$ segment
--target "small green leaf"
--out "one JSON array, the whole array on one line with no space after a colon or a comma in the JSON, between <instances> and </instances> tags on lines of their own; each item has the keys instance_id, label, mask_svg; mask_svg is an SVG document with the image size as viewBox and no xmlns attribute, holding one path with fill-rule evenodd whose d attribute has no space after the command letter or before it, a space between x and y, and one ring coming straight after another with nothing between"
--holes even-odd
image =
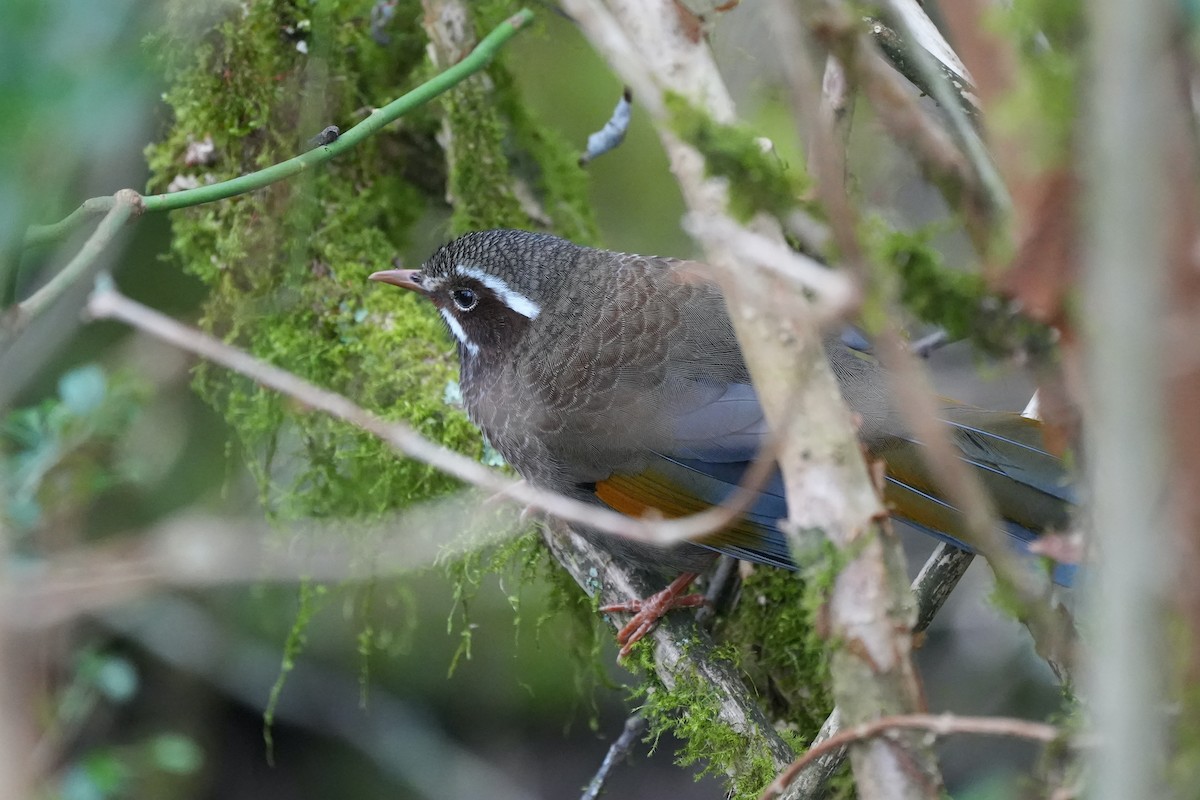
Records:
<instances>
[{"instance_id":1,"label":"small green leaf","mask_svg":"<svg viewBox=\"0 0 1200 800\"><path fill-rule=\"evenodd\" d=\"M9 521L18 531L27 531L36 527L41 518L42 510L40 505L34 496L23 494L10 498L6 512Z\"/></svg>"},{"instance_id":2,"label":"small green leaf","mask_svg":"<svg viewBox=\"0 0 1200 800\"><path fill-rule=\"evenodd\" d=\"M97 409L104 400L107 388L107 382L103 371L97 364L89 364L66 373L59 381L58 390L64 405L76 416L83 416Z\"/></svg>"},{"instance_id":3,"label":"small green leaf","mask_svg":"<svg viewBox=\"0 0 1200 800\"><path fill-rule=\"evenodd\" d=\"M443 402L448 405L454 407L462 408L464 404L463 397L460 384L454 380L448 380L443 393Z\"/></svg>"},{"instance_id":4,"label":"small green leaf","mask_svg":"<svg viewBox=\"0 0 1200 800\"><path fill-rule=\"evenodd\" d=\"M60 797L64 800L107 800L117 796L128 777L128 768L114 754L108 751L90 753L84 760L69 767L60 785Z\"/></svg>"},{"instance_id":5,"label":"small green leaf","mask_svg":"<svg viewBox=\"0 0 1200 800\"><path fill-rule=\"evenodd\" d=\"M155 737L150 744L150 751L156 766L164 772L179 775L191 774L197 771L203 763L203 751L191 738L181 734L169 733Z\"/></svg>"},{"instance_id":6,"label":"small green leaf","mask_svg":"<svg viewBox=\"0 0 1200 800\"><path fill-rule=\"evenodd\" d=\"M59 797L63 800L105 800L107 793L102 790L85 770L76 766L69 769L63 777L59 789Z\"/></svg>"},{"instance_id":7,"label":"small green leaf","mask_svg":"<svg viewBox=\"0 0 1200 800\"><path fill-rule=\"evenodd\" d=\"M126 658L113 656L104 658L95 673L93 680L96 687L107 699L116 703L122 703L128 701L137 691L139 680L137 672L133 665Z\"/></svg>"},{"instance_id":8,"label":"small green leaf","mask_svg":"<svg viewBox=\"0 0 1200 800\"><path fill-rule=\"evenodd\" d=\"M506 462L503 456L485 439L483 443L483 451L481 460L485 465L493 467L501 467L505 466Z\"/></svg>"}]
</instances>

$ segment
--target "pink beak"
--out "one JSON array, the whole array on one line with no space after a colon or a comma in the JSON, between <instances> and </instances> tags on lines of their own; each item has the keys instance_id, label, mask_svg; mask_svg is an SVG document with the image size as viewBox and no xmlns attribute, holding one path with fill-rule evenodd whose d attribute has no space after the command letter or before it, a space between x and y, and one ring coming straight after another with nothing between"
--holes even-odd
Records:
<instances>
[{"instance_id":1,"label":"pink beak","mask_svg":"<svg viewBox=\"0 0 1200 800\"><path fill-rule=\"evenodd\" d=\"M427 292L420 282L420 274L419 270L393 269L375 272L368 276L369 280L376 281L389 284L412 291L425 296Z\"/></svg>"}]
</instances>

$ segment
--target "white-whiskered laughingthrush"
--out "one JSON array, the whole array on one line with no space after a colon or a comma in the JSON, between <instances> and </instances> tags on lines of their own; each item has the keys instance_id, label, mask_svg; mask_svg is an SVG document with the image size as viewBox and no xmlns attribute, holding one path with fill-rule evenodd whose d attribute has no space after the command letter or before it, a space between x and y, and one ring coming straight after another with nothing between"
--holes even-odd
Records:
<instances>
[{"instance_id":1,"label":"white-whiskered laughingthrush","mask_svg":"<svg viewBox=\"0 0 1200 800\"><path fill-rule=\"evenodd\" d=\"M583 247L553 236L512 230L470 233L440 248L419 270L387 270L369 277L413 291L432 301L458 344L461 389L468 415L505 459L531 484L637 515L654 508L669 518L695 512L728 498L769 433L719 289L704 265L688 261L624 254ZM1008 534L1025 544L1045 529L1065 527L1072 507L1073 491L1061 460L1046 452L1039 423L1016 414L948 403L940 410L966 465L973 467L991 494ZM846 403L855 414L864 450L887 465L885 496L894 517L959 546L960 516L939 494L914 441L889 398L879 363L831 336L824 345ZM656 598L622 605L618 610L640 611L618 637L626 647L646 632L665 609L677 604L689 581L720 552L763 564L793 568L786 539L776 523L788 515L782 485L777 474L738 522L697 542L662 549L616 537L590 534L617 557L682 576Z\"/></svg>"}]
</instances>

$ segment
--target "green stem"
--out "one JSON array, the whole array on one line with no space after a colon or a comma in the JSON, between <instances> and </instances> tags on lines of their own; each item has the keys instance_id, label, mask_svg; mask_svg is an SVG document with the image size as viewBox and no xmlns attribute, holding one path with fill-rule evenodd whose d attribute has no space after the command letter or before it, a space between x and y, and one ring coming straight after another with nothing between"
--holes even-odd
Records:
<instances>
[{"instance_id":1,"label":"green stem","mask_svg":"<svg viewBox=\"0 0 1200 800\"><path fill-rule=\"evenodd\" d=\"M131 190L122 190L110 197L94 199L108 201L108 212L92 234L66 266L47 283L32 295L14 306L6 333L13 336L56 301L70 286L90 273L97 259L128 220L140 213L141 198ZM58 225L62 225L77 215L80 220L94 212L89 208L85 213L87 203Z\"/></svg>"},{"instance_id":2,"label":"green stem","mask_svg":"<svg viewBox=\"0 0 1200 800\"><path fill-rule=\"evenodd\" d=\"M147 196L143 198L144 210L153 212L168 211L202 204L246 193L299 173L332 159L348 150L389 123L438 96L488 65L502 46L534 18L533 11L522 9L497 27L486 37L461 61L410 92L371 113L366 119L343 134L333 143L315 148L301 155L256 172L219 183L173 193ZM52 241L62 236L89 216L112 208L112 198L102 197L89 200L60 222L50 225L30 226L23 241L26 246Z\"/></svg>"},{"instance_id":3,"label":"green stem","mask_svg":"<svg viewBox=\"0 0 1200 800\"><path fill-rule=\"evenodd\" d=\"M58 240L89 218L105 213L112 209L114 205L114 196L102 196L88 199L64 219L52 224L35 226L30 226L27 230L23 243L25 247Z\"/></svg>"}]
</instances>

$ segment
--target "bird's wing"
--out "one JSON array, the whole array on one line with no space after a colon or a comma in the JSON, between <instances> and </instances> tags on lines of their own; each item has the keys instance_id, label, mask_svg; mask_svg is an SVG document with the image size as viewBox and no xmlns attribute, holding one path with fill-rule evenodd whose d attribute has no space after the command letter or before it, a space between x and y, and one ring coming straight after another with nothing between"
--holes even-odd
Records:
<instances>
[{"instance_id":1,"label":"bird's wing","mask_svg":"<svg viewBox=\"0 0 1200 800\"><path fill-rule=\"evenodd\" d=\"M711 387L690 395L690 404L675 418L678 445L669 453L654 453L649 465L636 475L615 474L597 483L596 493L605 503L622 512L639 515L653 508L667 517L687 516L724 501L735 491L767 432L753 387L737 383L718 391ZM995 499L1004 530L1022 551L1044 529L1065 526L1075 498L1063 463L1044 448L1039 424L1018 415L963 406L949 406L942 410L964 462L975 469ZM930 535L965 548L958 536L963 529L960 513L940 496L914 440L896 435L874 452L888 464L885 497L894 517ZM787 542L777 523L788 515L781 474L774 472L751 509L735 524L696 543L749 561L787 567L792 566ZM1055 580L1069 582L1070 576L1060 571Z\"/></svg>"},{"instance_id":2,"label":"bird's wing","mask_svg":"<svg viewBox=\"0 0 1200 800\"><path fill-rule=\"evenodd\" d=\"M694 383L683 391L673 391L672 407L669 412L673 445L665 456L719 463L743 462L752 460L761 447L769 430L755 390L750 384L734 383L725 385Z\"/></svg>"},{"instance_id":3,"label":"bird's wing","mask_svg":"<svg viewBox=\"0 0 1200 800\"><path fill-rule=\"evenodd\" d=\"M1001 518L1026 530L1020 538L1028 539L1045 529L1066 527L1075 498L1074 488L1063 462L1045 449L1040 423L1016 414L955 405L942 408L942 417L948 426L962 462L972 467L989 492ZM877 449L874 454L886 462L889 482L893 485L936 498L940 495L922 456L920 444L913 439L896 437ZM963 528L955 510L946 505L952 517L939 516L937 526L927 520L914 516L914 521L944 532L953 533ZM924 504L898 495L896 501L898 515L910 517L909 511L922 508Z\"/></svg>"},{"instance_id":4,"label":"bird's wing","mask_svg":"<svg viewBox=\"0 0 1200 800\"><path fill-rule=\"evenodd\" d=\"M649 511L657 512L671 519L700 512L727 499L738 486L745 463L718 463L675 458L659 455L646 469L636 475L616 474L596 483L596 494L604 503L623 513L639 517ZM696 544L749 561L792 569L794 565L789 553L788 542L776 524L787 515L781 480L777 474L760 493L754 505L729 527L698 540Z\"/></svg>"}]
</instances>

